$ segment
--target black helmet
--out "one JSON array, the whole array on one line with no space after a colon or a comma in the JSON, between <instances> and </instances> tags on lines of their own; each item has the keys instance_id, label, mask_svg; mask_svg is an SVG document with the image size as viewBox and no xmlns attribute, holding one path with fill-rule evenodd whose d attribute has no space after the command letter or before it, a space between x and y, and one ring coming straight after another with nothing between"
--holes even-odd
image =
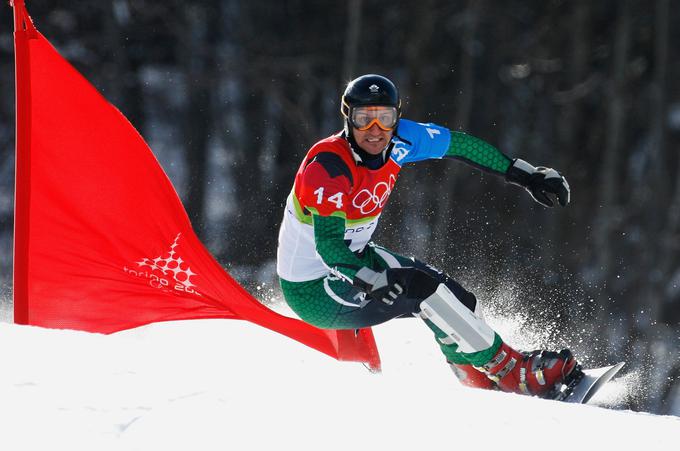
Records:
<instances>
[{"instance_id":1,"label":"black helmet","mask_svg":"<svg viewBox=\"0 0 680 451\"><path fill-rule=\"evenodd\" d=\"M377 105L384 106L394 106L400 115L400 107L401 103L397 87L387 78L380 75L372 74L366 74L355 79L349 82L342 96L341 111L345 118L349 118L351 109L357 106Z\"/></svg>"}]
</instances>

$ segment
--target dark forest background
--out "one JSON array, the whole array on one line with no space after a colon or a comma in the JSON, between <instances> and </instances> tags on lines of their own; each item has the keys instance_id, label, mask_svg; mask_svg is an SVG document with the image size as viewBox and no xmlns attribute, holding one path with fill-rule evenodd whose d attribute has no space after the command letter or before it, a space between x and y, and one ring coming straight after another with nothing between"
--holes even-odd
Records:
<instances>
[{"instance_id":1,"label":"dark forest background","mask_svg":"<svg viewBox=\"0 0 680 451\"><path fill-rule=\"evenodd\" d=\"M669 0L496 0L344 1L264 0L260 1L120 0L76 1L27 0L27 7L38 28L103 94L125 114L147 140L176 187L198 233L222 264L265 303L279 298L274 268L278 224L297 166L311 144L341 128L338 97L349 79L371 71L391 77L402 90L404 117L436 123L483 138L511 156L558 169L572 185L572 203L566 208L544 209L524 191L457 161L432 161L405 168L375 240L406 255L414 254L451 274L479 296L493 313L528 318L522 327L547 329L546 344L571 346L589 365L625 360L640 389L626 401L626 407L660 413L680 413L680 156L680 26L680 8ZM11 7L2 4L0 16L0 263L3 303L11 302L14 145L14 70Z\"/></svg>"}]
</instances>

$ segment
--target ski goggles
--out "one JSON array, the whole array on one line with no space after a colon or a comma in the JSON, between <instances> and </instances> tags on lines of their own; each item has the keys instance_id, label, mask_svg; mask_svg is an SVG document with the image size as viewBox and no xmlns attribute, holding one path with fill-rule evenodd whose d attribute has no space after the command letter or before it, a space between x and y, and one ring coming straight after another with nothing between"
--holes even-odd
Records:
<instances>
[{"instance_id":1,"label":"ski goggles","mask_svg":"<svg viewBox=\"0 0 680 451\"><path fill-rule=\"evenodd\" d=\"M350 118L350 122L353 127L361 131L369 130L374 123L381 129L385 131L393 130L397 123L398 119L398 111L396 107L382 106L360 106L351 109Z\"/></svg>"}]
</instances>

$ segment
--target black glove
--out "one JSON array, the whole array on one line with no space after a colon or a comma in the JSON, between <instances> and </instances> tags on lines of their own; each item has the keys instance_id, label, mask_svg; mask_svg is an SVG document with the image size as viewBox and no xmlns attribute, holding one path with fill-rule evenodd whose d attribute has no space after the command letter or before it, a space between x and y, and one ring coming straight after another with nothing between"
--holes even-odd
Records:
<instances>
[{"instance_id":1,"label":"black glove","mask_svg":"<svg viewBox=\"0 0 680 451\"><path fill-rule=\"evenodd\" d=\"M380 272L374 271L367 267L362 267L356 274L353 280L353 285L374 299L378 299L388 305L392 305L395 301L406 289L406 281L401 277L403 274L402 268L389 268Z\"/></svg>"},{"instance_id":2,"label":"black glove","mask_svg":"<svg viewBox=\"0 0 680 451\"><path fill-rule=\"evenodd\" d=\"M569 203L570 197L570 189L566 179L559 174L556 170L544 167L534 167L528 163L520 159L515 159L513 163L506 173L505 177L507 182L524 187L531 194L535 201L547 207L553 207L555 202L547 195L550 194L556 196L561 206L565 206Z\"/></svg>"}]
</instances>

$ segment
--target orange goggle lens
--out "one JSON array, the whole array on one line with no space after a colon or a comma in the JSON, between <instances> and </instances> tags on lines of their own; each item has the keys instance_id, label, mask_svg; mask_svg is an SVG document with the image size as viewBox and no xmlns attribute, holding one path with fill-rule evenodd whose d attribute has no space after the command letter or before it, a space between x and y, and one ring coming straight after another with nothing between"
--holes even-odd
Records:
<instances>
[{"instance_id":1,"label":"orange goggle lens","mask_svg":"<svg viewBox=\"0 0 680 451\"><path fill-rule=\"evenodd\" d=\"M352 109L350 119L352 126L357 129L363 131L368 130L375 123L381 130L388 131L395 128L398 118L398 113L397 108L393 107L375 106L366 106L364 107L356 107Z\"/></svg>"}]
</instances>

